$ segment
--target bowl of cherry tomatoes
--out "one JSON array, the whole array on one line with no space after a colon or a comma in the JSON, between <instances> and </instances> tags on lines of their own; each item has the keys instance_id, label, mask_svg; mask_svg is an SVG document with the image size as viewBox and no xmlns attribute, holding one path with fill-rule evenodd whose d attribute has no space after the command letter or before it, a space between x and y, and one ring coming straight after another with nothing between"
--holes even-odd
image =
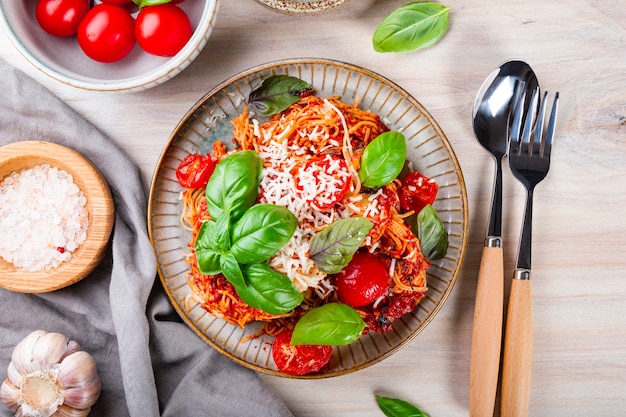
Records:
<instances>
[{"instance_id":1,"label":"bowl of cherry tomatoes","mask_svg":"<svg viewBox=\"0 0 626 417\"><path fill-rule=\"evenodd\" d=\"M197 56L206 44L215 24L219 0L32 0L28 1L0 0L0 23L17 49L37 68L58 81L80 88L101 91L141 91L158 85L172 78L186 68Z\"/></svg>"}]
</instances>

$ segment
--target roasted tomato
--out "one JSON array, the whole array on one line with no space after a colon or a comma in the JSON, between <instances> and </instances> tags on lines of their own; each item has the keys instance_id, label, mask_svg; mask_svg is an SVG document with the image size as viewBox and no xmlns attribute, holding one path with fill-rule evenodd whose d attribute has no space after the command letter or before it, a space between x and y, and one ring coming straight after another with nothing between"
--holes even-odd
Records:
<instances>
[{"instance_id":1,"label":"roasted tomato","mask_svg":"<svg viewBox=\"0 0 626 417\"><path fill-rule=\"evenodd\" d=\"M348 265L336 275L336 290L340 301L353 307L357 307L364 306L371 303L384 294L388 287L390 277L388 271L386 264L378 257L368 251L360 251L355 253L352 259Z\"/></svg>"},{"instance_id":2,"label":"roasted tomato","mask_svg":"<svg viewBox=\"0 0 626 417\"><path fill-rule=\"evenodd\" d=\"M166 57L170 57L176 55L186 44L193 34L193 28L187 15L182 9L175 5L170 3L144 7L137 16L135 31L137 40L141 47L147 52L154 55Z\"/></svg>"},{"instance_id":3,"label":"roasted tomato","mask_svg":"<svg viewBox=\"0 0 626 417\"><path fill-rule=\"evenodd\" d=\"M194 153L186 156L179 165L176 171L176 176L180 185L185 188L200 188L206 186L215 168L215 165L209 154L202 156L196 153Z\"/></svg>"},{"instance_id":4,"label":"roasted tomato","mask_svg":"<svg viewBox=\"0 0 626 417\"><path fill-rule=\"evenodd\" d=\"M350 187L352 178L345 160L327 155L328 156L313 159L307 162L304 166L300 168L295 178L295 185L300 194L301 198L307 201L313 207L320 210L328 209L341 200Z\"/></svg>"},{"instance_id":5,"label":"roasted tomato","mask_svg":"<svg viewBox=\"0 0 626 417\"><path fill-rule=\"evenodd\" d=\"M332 346L314 345L299 345L295 346L290 343L292 335L292 331L288 330L283 330L275 339L272 346L272 354L274 361L281 372L293 375L303 375L319 371L323 367L329 362L332 352Z\"/></svg>"},{"instance_id":6,"label":"roasted tomato","mask_svg":"<svg viewBox=\"0 0 626 417\"><path fill-rule=\"evenodd\" d=\"M118 61L127 56L130 52L135 44L134 27L135 21L128 11L121 6L103 3L95 6L90 10L80 24L78 31L78 43L85 54L96 61L107 63Z\"/></svg>"},{"instance_id":7,"label":"roasted tomato","mask_svg":"<svg viewBox=\"0 0 626 417\"><path fill-rule=\"evenodd\" d=\"M76 34L80 23L89 10L90 6L89 0L39 0L36 9L36 18L39 24L46 32L55 36L64 37Z\"/></svg>"},{"instance_id":8,"label":"roasted tomato","mask_svg":"<svg viewBox=\"0 0 626 417\"><path fill-rule=\"evenodd\" d=\"M404 178L398 191L401 209L407 211L414 210L417 214L428 204L432 205L435 200L438 190L438 184L433 180L416 171L411 173Z\"/></svg>"}]
</instances>

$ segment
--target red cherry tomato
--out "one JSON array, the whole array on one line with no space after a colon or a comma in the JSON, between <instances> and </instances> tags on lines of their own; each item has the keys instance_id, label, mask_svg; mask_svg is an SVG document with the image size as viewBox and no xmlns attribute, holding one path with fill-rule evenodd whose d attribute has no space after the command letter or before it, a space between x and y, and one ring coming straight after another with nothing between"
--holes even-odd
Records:
<instances>
[{"instance_id":1,"label":"red cherry tomato","mask_svg":"<svg viewBox=\"0 0 626 417\"><path fill-rule=\"evenodd\" d=\"M317 209L322 210L330 208L342 199L350 187L352 178L345 160L328 155L326 156L310 160L299 170L295 178L295 185L300 194L300 197L308 201L311 206Z\"/></svg>"},{"instance_id":2,"label":"red cherry tomato","mask_svg":"<svg viewBox=\"0 0 626 417\"><path fill-rule=\"evenodd\" d=\"M135 34L138 42L143 49L147 52L154 55L168 57L176 55L186 44L193 34L193 29L189 19L185 12L175 4L166 4L144 7L138 14L135 30Z\"/></svg>"},{"instance_id":3,"label":"red cherry tomato","mask_svg":"<svg viewBox=\"0 0 626 417\"><path fill-rule=\"evenodd\" d=\"M401 208L405 211L409 211L414 210L417 214L428 204L432 205L435 200L438 190L438 184L433 180L416 171L409 174L403 179L398 192Z\"/></svg>"},{"instance_id":4,"label":"red cherry tomato","mask_svg":"<svg viewBox=\"0 0 626 417\"><path fill-rule=\"evenodd\" d=\"M360 251L355 253L352 259L348 265L336 275L336 290L340 301L353 307L358 307L366 305L374 301L386 292L390 278L386 264L378 257L368 251Z\"/></svg>"},{"instance_id":5,"label":"red cherry tomato","mask_svg":"<svg viewBox=\"0 0 626 417\"><path fill-rule=\"evenodd\" d=\"M312 345L300 345L294 346L290 343L293 331L285 330L275 337L272 347L272 356L279 370L282 372L293 375L303 375L318 371L329 362L332 352L332 346Z\"/></svg>"},{"instance_id":6,"label":"red cherry tomato","mask_svg":"<svg viewBox=\"0 0 626 417\"><path fill-rule=\"evenodd\" d=\"M194 153L186 156L179 165L176 171L176 176L180 185L185 188L200 188L206 186L212 173L215 169L215 165L209 154L203 156Z\"/></svg>"},{"instance_id":7,"label":"red cherry tomato","mask_svg":"<svg viewBox=\"0 0 626 417\"><path fill-rule=\"evenodd\" d=\"M76 34L81 21L88 12L90 7L89 0L39 0L36 7L36 18L39 24L46 32L55 36L65 37Z\"/></svg>"},{"instance_id":8,"label":"red cherry tomato","mask_svg":"<svg viewBox=\"0 0 626 417\"><path fill-rule=\"evenodd\" d=\"M130 14L121 6L110 4L98 4L89 11L79 26L78 35L78 41L81 48L86 55L97 61L107 63L114 62L120 60L128 55L132 49L135 43L134 28L134 20Z\"/></svg>"},{"instance_id":9,"label":"red cherry tomato","mask_svg":"<svg viewBox=\"0 0 626 417\"><path fill-rule=\"evenodd\" d=\"M132 2L132 0L101 0L102 3L114 4L121 5L127 4Z\"/></svg>"}]
</instances>

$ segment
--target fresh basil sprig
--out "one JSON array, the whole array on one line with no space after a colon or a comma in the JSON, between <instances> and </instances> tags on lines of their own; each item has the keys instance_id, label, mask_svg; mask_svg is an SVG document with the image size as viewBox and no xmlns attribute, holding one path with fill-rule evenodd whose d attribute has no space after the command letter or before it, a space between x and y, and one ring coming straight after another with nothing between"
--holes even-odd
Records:
<instances>
[{"instance_id":1,"label":"fresh basil sprig","mask_svg":"<svg viewBox=\"0 0 626 417\"><path fill-rule=\"evenodd\" d=\"M206 188L207 206L213 219L203 223L198 232L194 246L198 267L201 273L208 275L221 273L234 287L241 299L249 305L272 314L281 314L290 311L303 301L303 296L287 276L274 270L264 263L281 249L291 238L297 226L298 220L287 208L270 204L254 204L257 198L262 166L260 157L253 151L243 151L232 154L219 163L209 181Z\"/></svg>"},{"instance_id":2,"label":"fresh basil sprig","mask_svg":"<svg viewBox=\"0 0 626 417\"><path fill-rule=\"evenodd\" d=\"M366 325L358 312L353 308L345 304L339 303L329 303L312 309L303 315L296 324L293 331L291 342L292 345L344 345L349 344L355 341L361 336Z\"/></svg>"},{"instance_id":3,"label":"fresh basil sprig","mask_svg":"<svg viewBox=\"0 0 626 417\"><path fill-rule=\"evenodd\" d=\"M373 47L376 52L408 52L434 45L442 38L448 29L449 17L449 7L435 2L413 2L404 5L390 13L380 24L375 31L373 37Z\"/></svg>"},{"instance_id":4,"label":"fresh basil sprig","mask_svg":"<svg viewBox=\"0 0 626 417\"><path fill-rule=\"evenodd\" d=\"M448 235L442 221L432 206L429 204L424 207L417 216L417 235L420 241L422 253L430 260L435 260L441 258L446 254L448 246Z\"/></svg>"},{"instance_id":5,"label":"fresh basil sprig","mask_svg":"<svg viewBox=\"0 0 626 417\"><path fill-rule=\"evenodd\" d=\"M311 93L314 89L311 84L298 78L286 75L275 75L267 78L255 89L250 94L248 100L248 105L257 113L263 116L270 116L282 112L290 106L300 100L300 98Z\"/></svg>"},{"instance_id":6,"label":"fresh basil sprig","mask_svg":"<svg viewBox=\"0 0 626 417\"><path fill-rule=\"evenodd\" d=\"M378 188L388 184L396 178L400 173L404 166L406 158L406 141L403 134L399 132L384 132L367 145L361 158L361 166L359 172L359 176L362 183L365 187L374 188Z\"/></svg>"},{"instance_id":7,"label":"fresh basil sprig","mask_svg":"<svg viewBox=\"0 0 626 417\"><path fill-rule=\"evenodd\" d=\"M410 403L406 401L395 398L379 396L377 394L376 400L380 408L387 417L428 417L428 415Z\"/></svg>"},{"instance_id":8,"label":"fresh basil sprig","mask_svg":"<svg viewBox=\"0 0 626 417\"><path fill-rule=\"evenodd\" d=\"M360 246L373 226L372 222L365 218L355 218L357 217L336 220L314 236L310 242L310 257L321 271L328 274L338 273L349 263L353 256Z\"/></svg>"}]
</instances>

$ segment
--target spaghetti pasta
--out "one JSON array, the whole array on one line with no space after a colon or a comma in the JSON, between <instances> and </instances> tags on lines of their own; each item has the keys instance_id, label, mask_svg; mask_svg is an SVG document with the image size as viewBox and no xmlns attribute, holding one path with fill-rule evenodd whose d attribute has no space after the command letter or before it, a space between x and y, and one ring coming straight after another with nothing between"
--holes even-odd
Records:
<instances>
[{"instance_id":1,"label":"spaghetti pasta","mask_svg":"<svg viewBox=\"0 0 626 417\"><path fill-rule=\"evenodd\" d=\"M242 326L251 321L264 321L264 332L275 335L292 326L299 316L312 307L337 300L333 276L321 272L309 256L309 242L315 234L339 218L364 217L370 220L373 226L361 248L378 256L389 266L390 277L386 293L368 306L356 308L373 331L390 331L393 320L414 309L427 290L426 273L430 263L421 253L419 241L404 218L411 213L401 213L398 194L399 179L379 189L368 189L362 186L358 173L361 155L366 146L380 134L389 130L377 114L360 109L356 103L346 105L337 97L321 98L307 95L281 113L260 124L246 109L233 120L233 141L238 148L232 152L243 150L255 150L263 161L263 173L259 188L258 202L282 205L290 210L298 219L298 226L292 238L268 263L272 268L287 275L304 296L303 305L284 315L272 315L246 305L238 296L233 286L220 274L211 276L203 275L197 268L193 245L201 224L210 218L203 189L185 189L182 194L183 209L181 223L193 233L188 260L191 267L190 283L194 299L199 300L206 311L231 323ZM213 146L213 158L217 163L229 154L221 141Z\"/></svg>"}]
</instances>

